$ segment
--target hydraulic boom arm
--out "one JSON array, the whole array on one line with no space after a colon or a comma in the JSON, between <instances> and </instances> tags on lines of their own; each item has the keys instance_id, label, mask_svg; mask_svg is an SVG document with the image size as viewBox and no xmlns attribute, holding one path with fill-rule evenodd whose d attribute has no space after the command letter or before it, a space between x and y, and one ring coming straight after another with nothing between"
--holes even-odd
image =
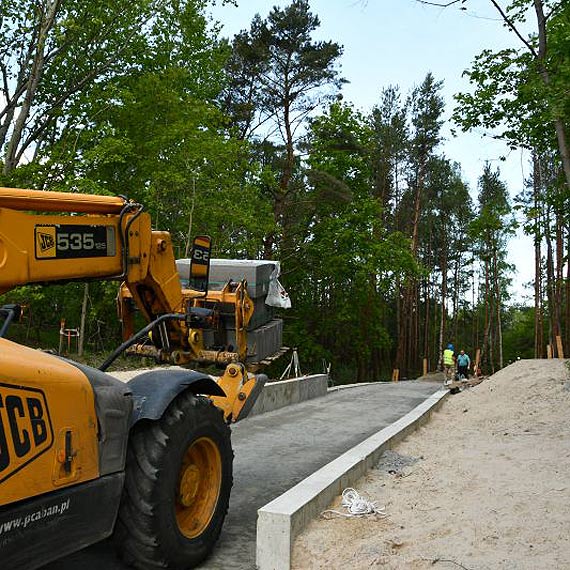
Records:
<instances>
[{"instance_id":1,"label":"hydraulic boom arm","mask_svg":"<svg viewBox=\"0 0 570 570\"><path fill-rule=\"evenodd\" d=\"M157 334L153 336L152 355L163 361L182 364L194 361L228 363L245 359L247 350L246 327L253 311L252 304L243 283L222 292L205 293L182 288L176 266L169 232L152 231L150 218L141 205L120 197L0 188L0 294L23 284L99 279L123 280L119 302L121 318L129 336L132 332L133 305L137 306L149 323L162 315L177 313L188 317L162 323ZM204 317L212 312L207 307L222 303L236 307L236 351L219 353L204 348L202 333Z\"/></svg>"}]
</instances>

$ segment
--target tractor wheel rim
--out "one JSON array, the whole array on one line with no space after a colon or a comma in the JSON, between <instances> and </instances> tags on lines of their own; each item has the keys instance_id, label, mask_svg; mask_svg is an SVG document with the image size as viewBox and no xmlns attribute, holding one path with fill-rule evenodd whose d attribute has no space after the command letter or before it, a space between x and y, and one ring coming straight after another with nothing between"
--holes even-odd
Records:
<instances>
[{"instance_id":1,"label":"tractor wheel rim","mask_svg":"<svg viewBox=\"0 0 570 570\"><path fill-rule=\"evenodd\" d=\"M175 503L176 519L180 532L188 538L194 538L200 535L210 523L218 501L222 478L222 464L220 452L217 445L209 438L205 437L198 439L191 444L184 455L179 473L177 495Z\"/></svg>"}]
</instances>

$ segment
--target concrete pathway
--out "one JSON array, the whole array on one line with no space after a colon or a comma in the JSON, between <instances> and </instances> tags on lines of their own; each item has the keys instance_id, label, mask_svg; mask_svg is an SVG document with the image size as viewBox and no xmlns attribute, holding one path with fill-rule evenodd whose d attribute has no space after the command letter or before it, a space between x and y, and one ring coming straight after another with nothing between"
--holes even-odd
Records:
<instances>
[{"instance_id":1,"label":"concrete pathway","mask_svg":"<svg viewBox=\"0 0 570 570\"><path fill-rule=\"evenodd\" d=\"M200 568L204 570L251 570L255 568L257 510L314 472L378 431L389 425L404 415L441 387L439 383L408 381L395 384L387 383L365 385L331 392L326 396L250 418L234 426L232 438L235 453L234 468L234 483L229 510L220 539L212 555ZM115 558L111 545L107 541L88 548L47 566L45 570L127 570L126 566Z\"/></svg>"}]
</instances>

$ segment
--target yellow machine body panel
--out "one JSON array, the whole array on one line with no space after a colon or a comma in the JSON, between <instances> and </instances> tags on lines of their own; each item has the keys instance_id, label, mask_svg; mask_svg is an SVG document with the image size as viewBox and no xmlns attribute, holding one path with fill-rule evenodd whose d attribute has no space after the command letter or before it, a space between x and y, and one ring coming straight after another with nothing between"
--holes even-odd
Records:
<instances>
[{"instance_id":1,"label":"yellow machine body panel","mask_svg":"<svg viewBox=\"0 0 570 570\"><path fill-rule=\"evenodd\" d=\"M21 346L0 337L0 352L2 356L2 367L0 371L0 483L2 487L0 506L96 478L99 474L97 438L98 429L93 390L88 380L82 372L70 364L45 353Z\"/></svg>"}]
</instances>

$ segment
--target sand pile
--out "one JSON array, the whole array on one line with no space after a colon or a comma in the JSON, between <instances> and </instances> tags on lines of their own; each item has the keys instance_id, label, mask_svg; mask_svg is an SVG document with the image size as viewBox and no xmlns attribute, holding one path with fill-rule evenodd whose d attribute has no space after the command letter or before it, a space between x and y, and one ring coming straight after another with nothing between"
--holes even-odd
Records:
<instances>
[{"instance_id":1,"label":"sand pile","mask_svg":"<svg viewBox=\"0 0 570 570\"><path fill-rule=\"evenodd\" d=\"M299 570L318 568L337 569L365 569L377 567L392 569L460 568L471 570L496 569L570 569L570 383L567 363L559 360L524 360L511 365L475 387L449 397L429 423L383 456L379 464L354 486L359 493L386 508L387 518L337 518L316 520L294 541L293 568ZM342 511L339 498L331 508Z\"/></svg>"}]
</instances>

